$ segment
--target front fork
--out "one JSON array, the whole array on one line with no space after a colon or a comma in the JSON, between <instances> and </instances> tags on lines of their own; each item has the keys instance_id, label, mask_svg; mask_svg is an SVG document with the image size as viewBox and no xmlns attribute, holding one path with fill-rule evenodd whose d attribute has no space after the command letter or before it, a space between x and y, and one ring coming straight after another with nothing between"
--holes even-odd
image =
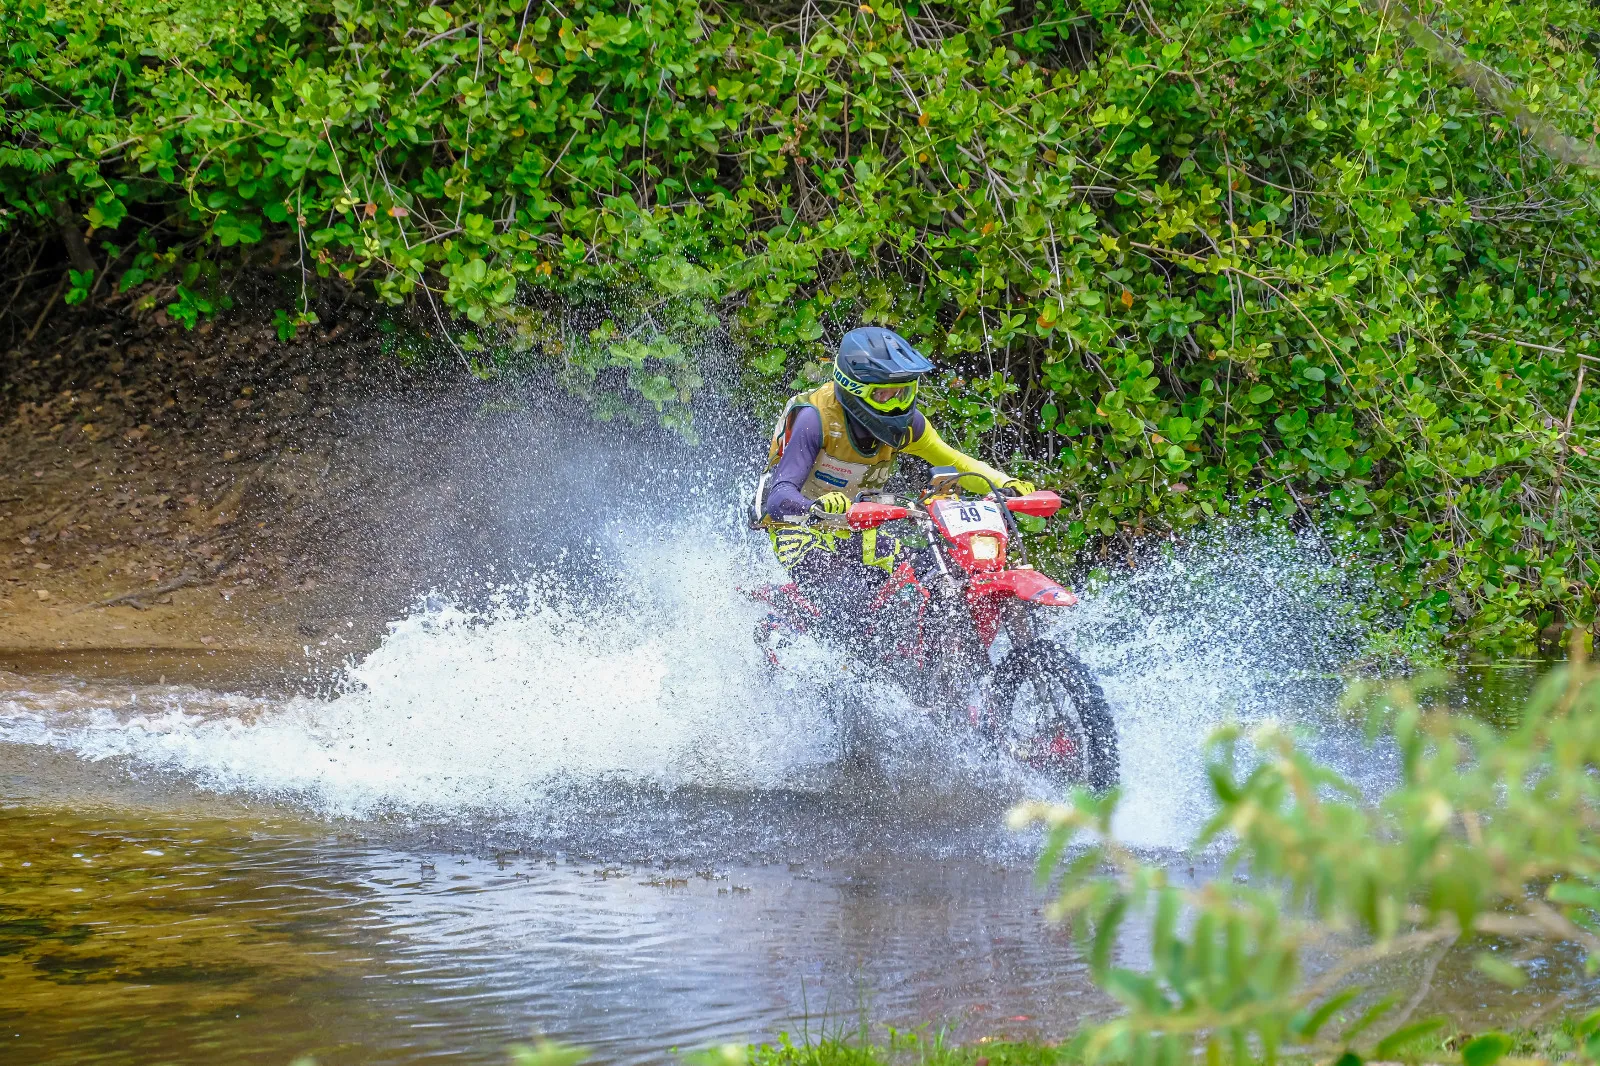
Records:
<instances>
[{"instance_id":1,"label":"front fork","mask_svg":"<svg viewBox=\"0 0 1600 1066\"><path fill-rule=\"evenodd\" d=\"M929 529L929 548L937 571L932 601L926 606L931 615L931 632L936 635L929 647L930 654L923 677L928 704L953 725L972 727L987 735L994 734L995 724L988 679L991 668L987 646L982 639L962 582L945 557L945 552L936 535Z\"/></svg>"},{"instance_id":2,"label":"front fork","mask_svg":"<svg viewBox=\"0 0 1600 1066\"><path fill-rule=\"evenodd\" d=\"M1034 643L1038 638L1034 614L1027 604L1020 600L1011 600L1005 607L1004 624L1013 649L1026 647Z\"/></svg>"},{"instance_id":3,"label":"front fork","mask_svg":"<svg viewBox=\"0 0 1600 1066\"><path fill-rule=\"evenodd\" d=\"M925 676L938 689L942 688L947 711L952 717L976 728L992 741L996 741L1008 723L1001 721L1002 716L1009 718L1009 709L993 707L993 696L986 678L979 685L981 708L957 697L959 690L971 695L972 688L951 677L951 671L970 680L977 680L970 671L979 670L986 675L990 673L989 649L978 637L978 625L964 594L963 586L952 571L937 535L929 528L928 542L939 575L933 609L940 615L938 629L951 638L963 630L970 634L970 640L953 639L943 649L935 649L936 660ZM1008 654L1033 644L1039 637L1031 606L1020 599L1013 599L1004 605L1001 621L1008 635L1011 647Z\"/></svg>"}]
</instances>

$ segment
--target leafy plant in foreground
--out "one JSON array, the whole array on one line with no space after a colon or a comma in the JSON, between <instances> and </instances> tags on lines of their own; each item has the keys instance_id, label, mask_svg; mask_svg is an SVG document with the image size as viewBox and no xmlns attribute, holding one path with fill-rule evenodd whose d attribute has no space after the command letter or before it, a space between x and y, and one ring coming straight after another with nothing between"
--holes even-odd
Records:
<instances>
[{"instance_id":1,"label":"leafy plant in foreground","mask_svg":"<svg viewBox=\"0 0 1600 1066\"><path fill-rule=\"evenodd\" d=\"M1273 1061L1288 1053L1440 1061L1439 1048L1419 1048L1447 1019L1413 1017L1427 997L1428 981L1408 996L1370 1003L1346 983L1351 971L1400 952L1468 950L1480 972L1508 986L1524 982L1528 963L1576 951L1588 975L1600 971L1600 778L1600 679L1581 659L1545 680L1519 723L1503 731L1397 688L1373 705L1371 723L1390 722L1401 780L1374 802L1341 775L1310 758L1281 727L1262 727L1247 748L1238 728L1223 729L1210 740L1209 773L1217 811L1194 844L1219 850L1220 870L1200 889L1173 886L1164 867L1140 860L1109 832L1116 800L1080 796L1070 805L1031 804L1014 811L1015 824L1048 826L1049 844L1040 873L1063 875L1053 914L1072 923L1097 981L1124 1005L1126 1014L1091 1031L1084 1046L1088 1060L1172 1064L1202 1053L1207 1063ZM1113 957L1117 938L1137 914L1149 917L1150 968L1124 968ZM1466 1066L1489 1066L1512 1047L1509 1036L1486 1033L1459 1051ZM1302 965L1308 949L1356 941L1330 968L1309 978ZM1577 1026L1583 1055L1600 1060L1599 1012Z\"/></svg>"}]
</instances>

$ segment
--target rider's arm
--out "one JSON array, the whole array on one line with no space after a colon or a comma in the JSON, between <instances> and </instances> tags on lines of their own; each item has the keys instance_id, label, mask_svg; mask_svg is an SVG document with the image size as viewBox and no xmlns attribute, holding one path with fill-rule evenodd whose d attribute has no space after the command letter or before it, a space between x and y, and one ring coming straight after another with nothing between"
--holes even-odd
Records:
<instances>
[{"instance_id":1,"label":"rider's arm","mask_svg":"<svg viewBox=\"0 0 1600 1066\"><path fill-rule=\"evenodd\" d=\"M942 440L930 422L918 411L913 414L912 441L902 449L904 453L925 460L932 466L951 466L964 473L980 474L991 479L996 486L1004 484L1008 479L1006 474L953 448ZM972 492L988 492L989 485L976 478L964 478L961 483L962 487Z\"/></svg>"},{"instance_id":2,"label":"rider's arm","mask_svg":"<svg viewBox=\"0 0 1600 1066\"><path fill-rule=\"evenodd\" d=\"M772 475L762 513L769 517L785 517L807 513L813 503L800 492L800 486L808 478L822 443L822 427L819 413L814 407L803 407L795 415L789 439L784 447L782 456Z\"/></svg>"}]
</instances>

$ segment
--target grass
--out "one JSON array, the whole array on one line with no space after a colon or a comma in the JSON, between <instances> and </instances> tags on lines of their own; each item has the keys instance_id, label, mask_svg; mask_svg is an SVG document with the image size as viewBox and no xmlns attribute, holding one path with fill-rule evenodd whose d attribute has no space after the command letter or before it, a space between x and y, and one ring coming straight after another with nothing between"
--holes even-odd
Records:
<instances>
[{"instance_id":1,"label":"grass","mask_svg":"<svg viewBox=\"0 0 1600 1066\"><path fill-rule=\"evenodd\" d=\"M825 1039L812 1044L795 1044L783 1035L777 1043L751 1047L744 1054L743 1062L751 1066L1043 1066L1076 1060L1066 1045L1027 1043L982 1043L964 1046L947 1043L941 1034L930 1037L892 1031L883 1043L865 1044L834 1038ZM708 1060L715 1063L718 1059L714 1053Z\"/></svg>"},{"instance_id":2,"label":"grass","mask_svg":"<svg viewBox=\"0 0 1600 1066\"><path fill-rule=\"evenodd\" d=\"M696 1066L890 1066L1050 1066L1081 1062L1075 1039L1058 1044L994 1042L962 1046L947 1043L942 1034L929 1036L891 1031L882 1043L861 1043L842 1038L828 1038L812 1044L796 1044L784 1035L776 1043L742 1048L731 1046L695 1058ZM1524 1065L1590 1061L1595 1049L1586 1049L1581 1015L1554 1019L1535 1028L1506 1030L1512 1043L1501 1063ZM1400 1061L1423 1063L1459 1063L1462 1049L1478 1034L1449 1028L1421 1039L1400 1056ZM1309 1066L1310 1060L1288 1055L1278 1060L1287 1066Z\"/></svg>"}]
</instances>

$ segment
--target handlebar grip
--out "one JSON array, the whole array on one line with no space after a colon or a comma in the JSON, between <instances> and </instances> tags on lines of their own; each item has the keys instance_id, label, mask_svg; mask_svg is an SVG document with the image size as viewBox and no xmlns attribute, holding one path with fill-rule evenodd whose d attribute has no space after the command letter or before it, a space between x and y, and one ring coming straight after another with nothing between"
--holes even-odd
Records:
<instances>
[{"instance_id":1,"label":"handlebar grip","mask_svg":"<svg viewBox=\"0 0 1600 1066\"><path fill-rule=\"evenodd\" d=\"M848 512L842 513L829 512L819 504L814 504L806 513L807 525L844 526L848 520Z\"/></svg>"}]
</instances>

